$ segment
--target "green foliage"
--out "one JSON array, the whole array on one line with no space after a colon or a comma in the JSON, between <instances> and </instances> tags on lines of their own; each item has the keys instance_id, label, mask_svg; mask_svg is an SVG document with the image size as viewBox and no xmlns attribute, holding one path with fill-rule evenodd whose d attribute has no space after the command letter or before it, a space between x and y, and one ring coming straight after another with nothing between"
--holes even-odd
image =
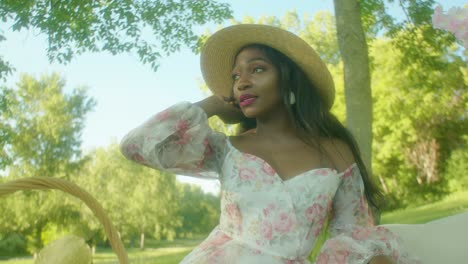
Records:
<instances>
[{"instance_id":1,"label":"green foliage","mask_svg":"<svg viewBox=\"0 0 468 264\"><path fill-rule=\"evenodd\" d=\"M0 256L12 256L26 253L25 249L26 247L26 242L24 238L24 237L19 234L15 233L12 233L8 234L0 234Z\"/></svg>"},{"instance_id":2,"label":"green foliage","mask_svg":"<svg viewBox=\"0 0 468 264\"><path fill-rule=\"evenodd\" d=\"M453 47L456 38L453 35L443 31L432 28L431 16L434 12L436 2L432 0L361 0L362 19L367 35L369 41L376 38L379 32L389 38L393 39L395 47L399 49L403 54L403 59L405 63L400 66L405 69L410 62L418 62L421 64L438 65L438 58L431 55L431 50L439 50ZM390 6L397 6L405 15L403 19L398 20L387 13Z\"/></svg>"},{"instance_id":3,"label":"green foliage","mask_svg":"<svg viewBox=\"0 0 468 264\"><path fill-rule=\"evenodd\" d=\"M11 125L5 122L0 122L0 169L4 169L8 165L11 163L11 159L7 153L7 142L9 142L12 134ZM8 106L9 105L8 100L8 90L4 87L0 87L0 116L2 116L9 111Z\"/></svg>"},{"instance_id":4,"label":"green foliage","mask_svg":"<svg viewBox=\"0 0 468 264\"><path fill-rule=\"evenodd\" d=\"M21 177L44 176L70 178L71 174L76 173L84 161L80 151L81 141L80 137L86 113L91 110L94 105L94 101L87 97L85 89L74 89L69 96L63 92L65 83L58 75L54 74L49 76L43 76L39 81L28 75L23 75L16 88L2 88L2 93L7 103L7 110L0 113L2 127L6 127L8 131L6 140L2 141L4 153L2 160L5 165L5 160L12 161L8 166L3 181L11 180ZM28 251L34 252L40 249L44 244L42 233L48 223L53 223L65 225L74 219L77 211L68 198L62 194L55 192L50 193L34 191L28 191L15 194L2 201L3 212L0 216L0 225L5 232L16 232L24 235L28 243Z\"/></svg>"},{"instance_id":5,"label":"green foliage","mask_svg":"<svg viewBox=\"0 0 468 264\"><path fill-rule=\"evenodd\" d=\"M182 225L179 227L177 232L180 237L191 237L198 234L207 234L219 223L220 211L219 212L220 204L219 198L213 195L204 193L199 186L184 184L179 186L180 198L179 197L180 211L178 215L181 217Z\"/></svg>"},{"instance_id":6,"label":"green foliage","mask_svg":"<svg viewBox=\"0 0 468 264\"><path fill-rule=\"evenodd\" d=\"M410 24L416 26L420 26L428 23L431 19L432 13L433 15L435 2L434 0L397 0L399 1L391 0L361 0L359 1L361 9L363 24L365 27L367 32L372 33L376 33L383 28L390 36L405 28ZM386 12L390 6L394 6L397 5L403 11L405 18L399 21Z\"/></svg>"},{"instance_id":7,"label":"green foliage","mask_svg":"<svg viewBox=\"0 0 468 264\"><path fill-rule=\"evenodd\" d=\"M5 80L7 76L11 74L14 69L14 68L9 62L4 60L2 55L1 57L0 55L0 80ZM0 30L0 42L5 41L6 39L3 34L3 32L4 31ZM3 108L1 104L0 107L0 112L3 111ZM0 102L1 100L1 94L0 96Z\"/></svg>"},{"instance_id":8,"label":"green foliage","mask_svg":"<svg viewBox=\"0 0 468 264\"><path fill-rule=\"evenodd\" d=\"M157 69L159 57L179 50L181 46L185 45L195 50L198 45L198 38L193 29L210 21L220 23L225 19L230 18L232 14L228 4L210 0L202 1L165 1L143 0L139 1L127 0L99 1L49 1L45 0L23 1L8 0L0 2L0 16L4 22L11 22L13 31L19 31L23 29L35 29L46 36L48 42L47 53L50 61L57 61L61 63L67 63L76 55L86 52L95 52L106 51L115 54L127 52L136 53L142 62L151 65L152 69ZM0 78L5 76L11 69L10 65L0 58ZM0 41L5 38L1 35Z\"/></svg>"},{"instance_id":9,"label":"green foliage","mask_svg":"<svg viewBox=\"0 0 468 264\"><path fill-rule=\"evenodd\" d=\"M467 135L464 135L464 142L457 148L452 151L449 157L446 162L447 164L445 168L444 177L448 180L449 190L452 192L460 192L468 190L468 143L468 139Z\"/></svg>"},{"instance_id":10,"label":"green foliage","mask_svg":"<svg viewBox=\"0 0 468 264\"><path fill-rule=\"evenodd\" d=\"M80 165L80 156L81 132L84 127L85 115L94 107L95 102L86 96L86 89L82 88L74 89L70 95L64 93L65 81L56 74L48 76L43 76L39 81L28 75L22 75L16 89L5 88L8 104L8 111L1 112L2 124L12 127L9 139L6 143L7 154L15 161L10 168L10 176L14 177L37 176L59 176L66 177Z\"/></svg>"},{"instance_id":11,"label":"green foliage","mask_svg":"<svg viewBox=\"0 0 468 264\"><path fill-rule=\"evenodd\" d=\"M76 181L94 196L103 206L124 240L128 240L143 233L149 234L154 237L163 238L171 235L176 227L180 225L176 213L178 209L175 176L144 167L128 160L121 154L117 144L113 144L108 147L95 150L91 155L92 162L88 163L82 171ZM97 220L92 212L85 207L80 211L81 225L86 225L78 229L85 231L84 235L87 240L91 240L95 243L101 242L103 237L99 237L102 226Z\"/></svg>"},{"instance_id":12,"label":"green foliage","mask_svg":"<svg viewBox=\"0 0 468 264\"><path fill-rule=\"evenodd\" d=\"M381 180L385 189L393 196L393 203L388 203L388 209L397 206L406 206L410 203L415 204L430 200L438 199L447 192L447 179L443 179L443 171L450 153L462 143L462 136L468 132L468 127L466 123L467 85L464 75L465 63L462 58L447 49L439 50L434 50L429 47L426 51L436 60L440 62L437 66L429 64L422 64L418 61L406 62L404 53L394 47L392 40L378 40L374 42L371 54L374 59L373 69L374 125L373 129L374 139L374 172ZM401 66L406 63L405 67Z\"/></svg>"}]
</instances>

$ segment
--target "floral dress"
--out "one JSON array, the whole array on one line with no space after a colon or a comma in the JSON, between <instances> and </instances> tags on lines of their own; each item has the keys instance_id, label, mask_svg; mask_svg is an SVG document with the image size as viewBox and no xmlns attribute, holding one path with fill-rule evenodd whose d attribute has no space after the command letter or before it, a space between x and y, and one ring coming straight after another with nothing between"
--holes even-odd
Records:
<instances>
[{"instance_id":1,"label":"floral dress","mask_svg":"<svg viewBox=\"0 0 468 264\"><path fill-rule=\"evenodd\" d=\"M329 263L366 263L375 255L390 255L400 263L419 263L412 259L400 248L396 238L391 232L383 227L374 226L363 191L363 184L358 167L354 164L342 172L327 168L312 169L287 180L282 180L269 164L257 156L242 152L234 147L226 136L210 129L205 112L198 106L183 101L159 113L126 135L121 144L121 151L127 158L150 167L179 174L219 180L221 185L221 210L220 223L201 244L183 259L181 263L249 263L290 264L309 263L308 258L320 233L324 227L328 216L332 216L329 227L331 237L325 242L316 260L316 264Z\"/></svg>"}]
</instances>

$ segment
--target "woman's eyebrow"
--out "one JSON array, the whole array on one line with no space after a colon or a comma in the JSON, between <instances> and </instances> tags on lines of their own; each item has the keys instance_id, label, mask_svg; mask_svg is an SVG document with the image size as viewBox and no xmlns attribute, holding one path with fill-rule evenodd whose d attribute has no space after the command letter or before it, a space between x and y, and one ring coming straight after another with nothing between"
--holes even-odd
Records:
<instances>
[{"instance_id":1,"label":"woman's eyebrow","mask_svg":"<svg viewBox=\"0 0 468 264\"><path fill-rule=\"evenodd\" d=\"M257 57L255 58L250 59L246 62L249 63L250 63L254 61L258 61L258 60L266 62L271 64L272 63L268 60L262 57Z\"/></svg>"},{"instance_id":2,"label":"woman's eyebrow","mask_svg":"<svg viewBox=\"0 0 468 264\"><path fill-rule=\"evenodd\" d=\"M272 64L272 62L267 59L263 57L257 57L249 59L246 63L248 64L256 61L261 61L265 62L269 64ZM231 70L234 71L238 68L238 65L234 65L233 69Z\"/></svg>"}]
</instances>

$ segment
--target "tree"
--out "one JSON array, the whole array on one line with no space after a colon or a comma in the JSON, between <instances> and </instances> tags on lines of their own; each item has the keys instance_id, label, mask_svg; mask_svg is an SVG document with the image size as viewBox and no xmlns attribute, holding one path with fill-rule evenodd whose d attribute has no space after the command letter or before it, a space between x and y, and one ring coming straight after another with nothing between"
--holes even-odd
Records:
<instances>
[{"instance_id":1,"label":"tree","mask_svg":"<svg viewBox=\"0 0 468 264\"><path fill-rule=\"evenodd\" d=\"M374 109L374 149L373 154L375 175L380 178L384 188L393 199L387 204L389 208L437 199L450 190L447 188L450 178L446 178L447 172L453 175L453 166L460 162L461 158L455 152L466 151L466 142L463 138L468 132L466 120L466 107L468 103L466 64L463 58L454 51L447 48L437 51L427 46L424 52L431 55L436 64L425 64L418 61L406 62L405 53L394 46L394 40L382 39L374 41L371 53L375 69L372 74ZM461 179L465 173L459 170L457 178ZM422 30L417 34L423 34ZM454 164L450 165L452 159Z\"/></svg>"},{"instance_id":2,"label":"tree","mask_svg":"<svg viewBox=\"0 0 468 264\"><path fill-rule=\"evenodd\" d=\"M11 137L11 133L12 133L10 124L8 124L4 122L0 122L0 170L5 168L7 165L11 163L11 160L6 150L7 144L8 143ZM2 112L3 113L6 113L8 110L8 97L7 93L8 93L7 89L3 88L0 88L0 116Z\"/></svg>"},{"instance_id":3,"label":"tree","mask_svg":"<svg viewBox=\"0 0 468 264\"><path fill-rule=\"evenodd\" d=\"M95 1L58 1L38 0L26 2L25 1L0 1L0 16L3 22L12 22L11 29L17 31L24 29L35 29L46 36L48 43L47 54L50 60L62 63L67 63L76 55L86 52L96 52L105 51L115 54L126 52L136 53L143 63L150 64L153 69L157 69L159 57L179 50L183 44L195 50L198 44L198 38L193 29L196 25L202 25L210 21L220 23L225 19L230 18L232 14L228 4L216 2L212 0L201 1L123 0ZM11 65L0 57L0 78L4 78L12 69ZM0 31L0 41L6 39Z\"/></svg>"},{"instance_id":4,"label":"tree","mask_svg":"<svg viewBox=\"0 0 468 264\"><path fill-rule=\"evenodd\" d=\"M7 168L7 180L23 177L42 176L68 178L78 170L84 161L80 151L81 140L80 136L84 125L85 116L94 107L94 100L88 97L84 88L74 89L70 95L64 94L65 81L55 73L37 80L31 76L23 75L16 89L2 88L2 92L8 103L8 110L0 113L2 124L8 126L9 134L9 141L3 142L5 155L12 161ZM15 226L13 230L28 234L33 242L31 250L34 252L42 247L42 231L46 228L48 223L65 223L74 213L72 209L67 207L67 201L59 200L60 198L54 198L56 194L48 195L43 192L27 192L17 196L14 200ZM1 219L0 222L10 221L11 219ZM0 218L7 217L3 213Z\"/></svg>"},{"instance_id":5,"label":"tree","mask_svg":"<svg viewBox=\"0 0 468 264\"><path fill-rule=\"evenodd\" d=\"M176 184L175 175L148 168L128 160L120 153L118 144L112 144L106 148L97 149L90 154L92 162L87 163L85 168L76 178L77 183L87 189L103 206L123 239L128 240L135 240L135 236L140 236L140 247L144 249L145 234L158 239L163 238L171 239L175 237L176 228L181 225L177 214L179 206L177 202L178 193ZM81 214L83 235L94 243L99 242L102 228L90 210L82 209Z\"/></svg>"},{"instance_id":6,"label":"tree","mask_svg":"<svg viewBox=\"0 0 468 264\"><path fill-rule=\"evenodd\" d=\"M379 32L395 40L395 46L405 54L404 58L405 62L401 67L406 68L410 61L418 61L422 64L431 64L435 63L433 56L424 52L428 46L437 50L451 45L454 41L454 37L435 29L430 24L434 4L434 0L403 0L397 2L405 14L406 18L399 22L386 12L388 5L393 4L395 0L376 0L354 1L335 0L334 5L338 31L338 40L343 59L345 71L346 114L347 124L355 136L361 148L364 161L369 169L371 169L372 134L372 108L369 67L368 53L366 42L373 41ZM422 34L417 34L422 30Z\"/></svg>"},{"instance_id":7,"label":"tree","mask_svg":"<svg viewBox=\"0 0 468 264\"><path fill-rule=\"evenodd\" d=\"M219 197L209 194L203 193L200 187L195 185L183 184L179 184L179 198L180 210L178 215L181 217L182 225L179 227L177 232L180 237L190 237L194 234L207 234L219 223L220 209L220 204Z\"/></svg>"},{"instance_id":8,"label":"tree","mask_svg":"<svg viewBox=\"0 0 468 264\"><path fill-rule=\"evenodd\" d=\"M74 89L71 95L64 94L65 81L55 73L37 80L28 75L23 75L20 80L17 89L4 88L4 92L8 95L9 110L1 113L2 123L11 127L10 142L6 142L6 151L9 157L14 161L10 168L10 176L54 176L69 177L70 173L76 170L81 163L81 133L83 129L86 115L94 107L95 103L93 99L87 97L85 88Z\"/></svg>"},{"instance_id":9,"label":"tree","mask_svg":"<svg viewBox=\"0 0 468 264\"><path fill-rule=\"evenodd\" d=\"M363 160L371 175L372 175L372 164L371 160L372 144L372 104L368 51L367 44L361 20L361 12L358 0L334 0L335 13L338 41L344 68L344 81L346 104L346 120L347 126L354 135L361 150Z\"/></svg>"}]
</instances>

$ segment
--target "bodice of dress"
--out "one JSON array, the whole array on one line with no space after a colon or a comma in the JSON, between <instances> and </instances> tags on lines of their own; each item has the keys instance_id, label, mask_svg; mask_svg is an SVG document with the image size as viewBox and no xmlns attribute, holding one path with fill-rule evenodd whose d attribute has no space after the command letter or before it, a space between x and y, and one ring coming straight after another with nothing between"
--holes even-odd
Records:
<instances>
[{"instance_id":1,"label":"bodice of dress","mask_svg":"<svg viewBox=\"0 0 468 264\"><path fill-rule=\"evenodd\" d=\"M324 225L325 220L332 207L333 199L343 176L352 172L354 165L345 173L337 173L334 169L324 168L309 170L286 181L282 180L267 162L256 156L242 152L233 147L228 140L227 145L227 153L221 171L222 175L221 196L221 208L220 229L233 238L252 247L272 254L290 258L307 258L314 244Z\"/></svg>"},{"instance_id":2,"label":"bodice of dress","mask_svg":"<svg viewBox=\"0 0 468 264\"><path fill-rule=\"evenodd\" d=\"M420 263L407 254L400 244L397 237L385 228L374 225L364 192L364 187L358 166L354 164L341 173L329 168L320 168L307 171L288 180L282 180L269 164L260 158L236 149L225 135L214 131L208 126L207 117L204 111L197 106L184 102L175 105L157 114L141 125L128 133L121 142L121 151L129 159L149 167L178 174L219 180L221 184L221 215L219 224L206 239L185 258L181 263L244 263L299 264L310 263L307 259L319 235L323 230L326 219L330 216L329 233L331 237L324 244L316 260L316 264L339 263L367 263L375 255L390 255L400 264Z\"/></svg>"}]
</instances>

